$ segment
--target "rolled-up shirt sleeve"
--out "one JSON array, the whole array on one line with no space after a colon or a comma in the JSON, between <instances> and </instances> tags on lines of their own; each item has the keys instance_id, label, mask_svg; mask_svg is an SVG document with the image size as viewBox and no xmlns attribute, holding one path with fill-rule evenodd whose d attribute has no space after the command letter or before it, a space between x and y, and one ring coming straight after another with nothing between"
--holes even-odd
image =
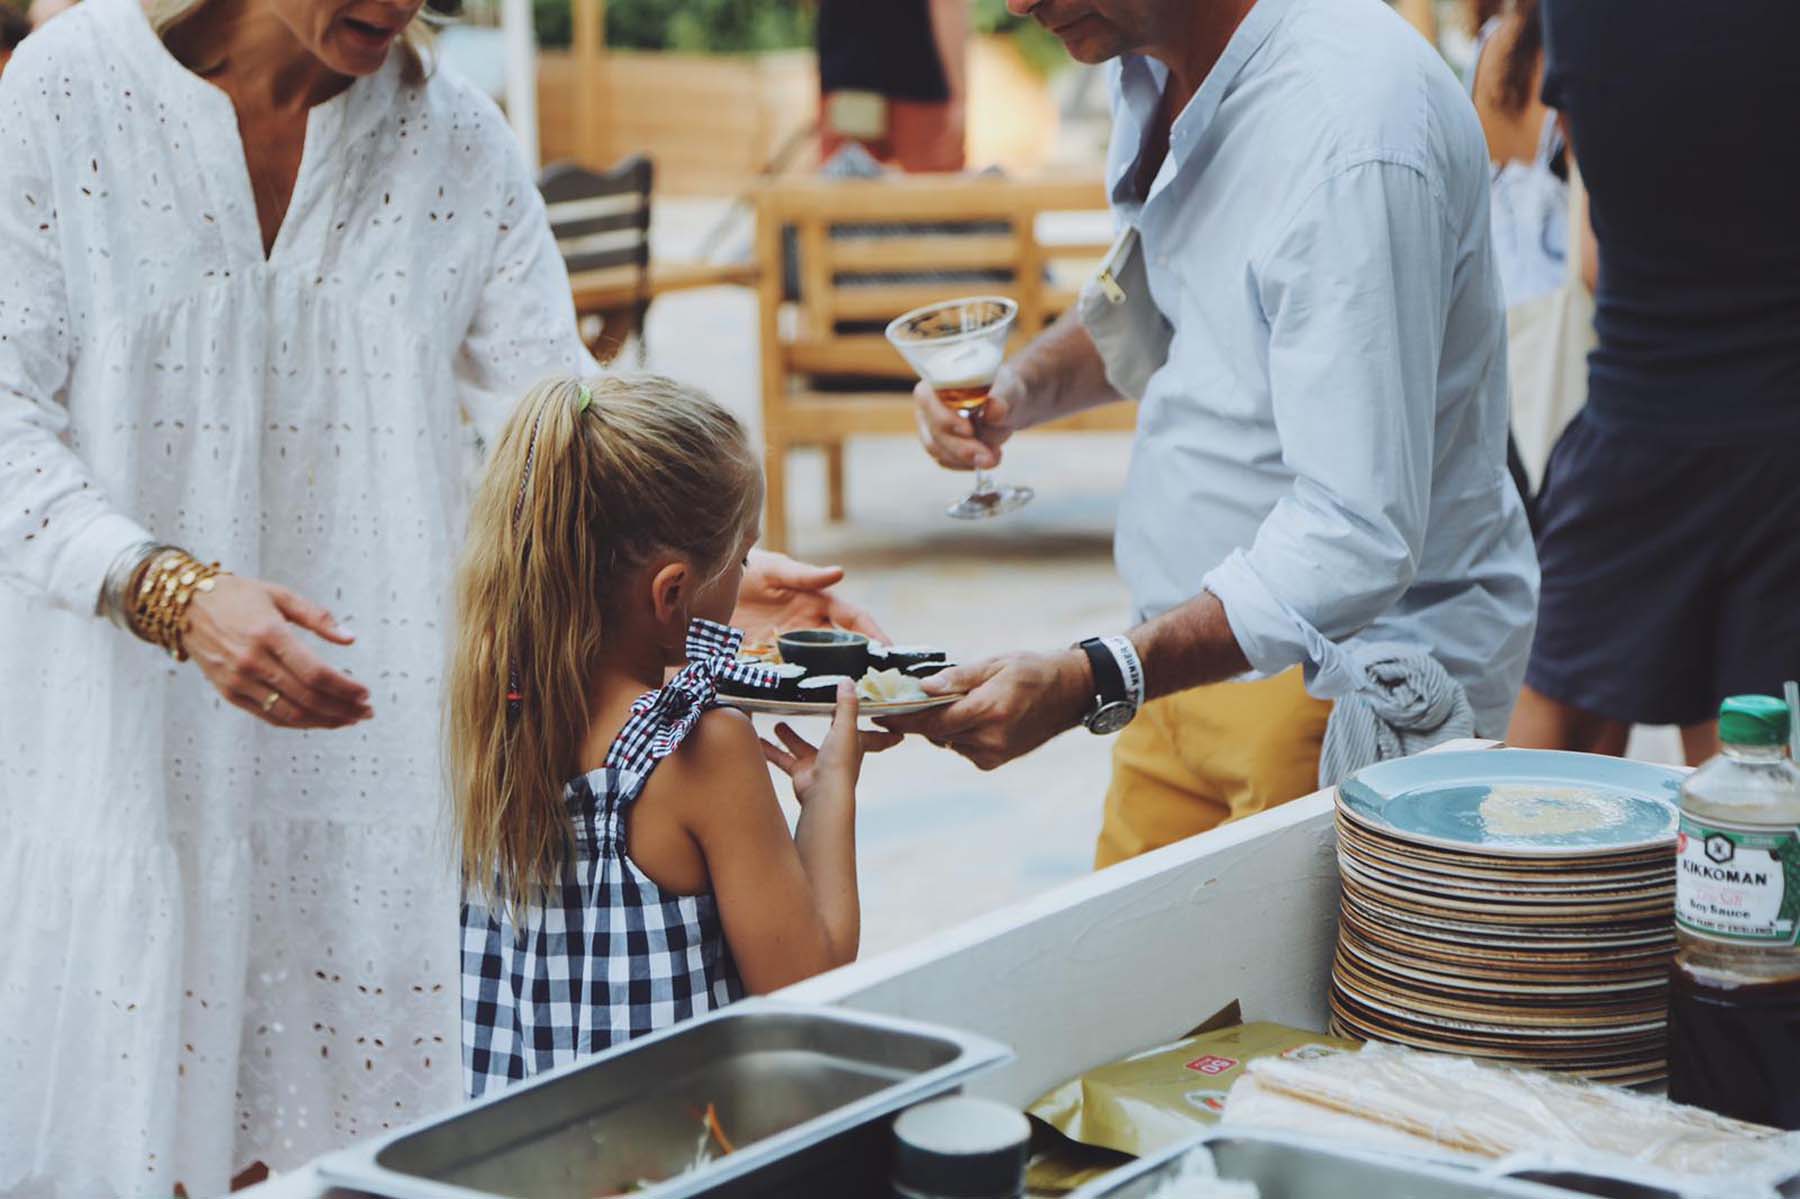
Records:
<instances>
[{"instance_id":1,"label":"rolled-up shirt sleeve","mask_svg":"<svg viewBox=\"0 0 1800 1199\"><path fill-rule=\"evenodd\" d=\"M59 607L92 616L107 569L125 548L150 537L137 521L114 505L100 479L65 440L71 419L65 404L75 342L65 282L62 242L48 151L41 133L48 124L32 100L38 89L35 60L16 61L0 88L0 499L0 578Z\"/></svg>"},{"instance_id":2,"label":"rolled-up shirt sleeve","mask_svg":"<svg viewBox=\"0 0 1800 1199\"><path fill-rule=\"evenodd\" d=\"M1455 266L1454 242L1440 197L1425 176L1408 164L1372 159L1338 171L1316 187L1269 245L1252 259L1252 286L1269 326L1268 370L1275 425L1294 484L1261 524L1250 547L1236 549L1204 578L1204 587L1222 602L1234 636L1254 670L1269 675L1302 663L1320 664L1320 639L1336 643L1358 632L1389 609L1411 585L1422 552L1432 484L1440 357Z\"/></svg>"}]
</instances>

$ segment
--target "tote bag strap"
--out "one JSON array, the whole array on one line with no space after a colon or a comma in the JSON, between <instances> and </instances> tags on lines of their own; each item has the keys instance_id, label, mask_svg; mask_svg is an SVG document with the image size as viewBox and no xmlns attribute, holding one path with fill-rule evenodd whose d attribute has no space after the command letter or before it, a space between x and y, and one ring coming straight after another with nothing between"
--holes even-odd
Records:
<instances>
[{"instance_id":1,"label":"tote bag strap","mask_svg":"<svg viewBox=\"0 0 1800 1199\"><path fill-rule=\"evenodd\" d=\"M1567 252L1565 256L1565 282L1567 286L1587 292L1586 284L1582 278L1581 267L1586 245L1591 238L1587 216L1587 199L1585 187L1572 151L1568 156L1568 223ZM1553 115L1548 123L1555 122Z\"/></svg>"}]
</instances>

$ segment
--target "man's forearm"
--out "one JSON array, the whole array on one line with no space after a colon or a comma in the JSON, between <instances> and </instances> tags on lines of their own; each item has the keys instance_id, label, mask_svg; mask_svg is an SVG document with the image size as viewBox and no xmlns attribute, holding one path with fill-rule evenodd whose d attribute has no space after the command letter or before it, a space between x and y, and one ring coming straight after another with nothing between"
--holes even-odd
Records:
<instances>
[{"instance_id":1,"label":"man's forearm","mask_svg":"<svg viewBox=\"0 0 1800 1199\"><path fill-rule=\"evenodd\" d=\"M1198 596L1134 628L1128 635L1143 665L1147 698L1152 699L1235 677L1252 669L1232 631L1222 602L1211 593L1202 591Z\"/></svg>"},{"instance_id":2,"label":"man's forearm","mask_svg":"<svg viewBox=\"0 0 1800 1199\"><path fill-rule=\"evenodd\" d=\"M1079 725L1094 708L1097 686L1090 658L1081 648L1073 648L1050 654L1013 654L965 667L954 667L929 679L924 686L932 693L964 696L946 706L908 716L881 719L884 726L904 732L923 734L938 744L950 746L983 769L992 769ZM1232 633L1221 602L1209 592L1137 627L1128 634L1144 667L1146 698L1155 698L1243 674L1250 667Z\"/></svg>"},{"instance_id":3,"label":"man's forearm","mask_svg":"<svg viewBox=\"0 0 1800 1199\"><path fill-rule=\"evenodd\" d=\"M1021 425L1040 425L1078 412L1126 399L1107 382L1103 358L1074 310L1064 313L1009 363L1024 385L1024 394L1030 397L1030 406Z\"/></svg>"}]
</instances>

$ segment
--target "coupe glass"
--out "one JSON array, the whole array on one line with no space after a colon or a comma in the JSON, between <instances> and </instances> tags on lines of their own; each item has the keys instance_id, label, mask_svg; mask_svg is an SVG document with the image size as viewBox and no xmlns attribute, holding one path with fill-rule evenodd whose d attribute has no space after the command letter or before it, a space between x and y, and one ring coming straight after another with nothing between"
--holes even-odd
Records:
<instances>
[{"instance_id":1,"label":"coupe glass","mask_svg":"<svg viewBox=\"0 0 1800 1199\"><path fill-rule=\"evenodd\" d=\"M932 304L901 315L887 327L886 337L913 369L945 403L977 426L995 375L1005 355L1006 343L1017 314L1017 303L1005 297L979 296ZM977 470L972 493L946 509L949 517L966 520L990 518L1020 508L1035 496L1031 487L998 484L985 470Z\"/></svg>"}]
</instances>

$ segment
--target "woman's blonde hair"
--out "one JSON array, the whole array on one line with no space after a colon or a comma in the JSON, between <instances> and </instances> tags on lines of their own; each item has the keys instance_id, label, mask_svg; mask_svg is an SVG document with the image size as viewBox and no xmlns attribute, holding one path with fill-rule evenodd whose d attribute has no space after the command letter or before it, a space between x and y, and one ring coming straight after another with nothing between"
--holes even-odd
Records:
<instances>
[{"instance_id":1,"label":"woman's blonde hair","mask_svg":"<svg viewBox=\"0 0 1800 1199\"><path fill-rule=\"evenodd\" d=\"M431 70L431 51L434 29L428 8L422 7L402 36L400 47L405 59L402 69L403 81L410 85L416 85L425 81ZM152 29L159 39L166 37L170 30L199 14L212 0L143 0L145 13Z\"/></svg>"},{"instance_id":2,"label":"woman's blonde hair","mask_svg":"<svg viewBox=\"0 0 1800 1199\"><path fill-rule=\"evenodd\" d=\"M466 887L496 906L532 901L559 878L572 833L562 798L565 784L580 772L579 751L590 729L590 690L616 614L616 589L626 572L665 552L690 562L703 584L723 575L757 517L762 494L760 465L737 418L696 390L656 376L612 376L597 380L555 379L539 384L518 405L492 452L474 502L470 531L456 579L457 622L449 684L448 734L454 821Z\"/></svg>"}]
</instances>

